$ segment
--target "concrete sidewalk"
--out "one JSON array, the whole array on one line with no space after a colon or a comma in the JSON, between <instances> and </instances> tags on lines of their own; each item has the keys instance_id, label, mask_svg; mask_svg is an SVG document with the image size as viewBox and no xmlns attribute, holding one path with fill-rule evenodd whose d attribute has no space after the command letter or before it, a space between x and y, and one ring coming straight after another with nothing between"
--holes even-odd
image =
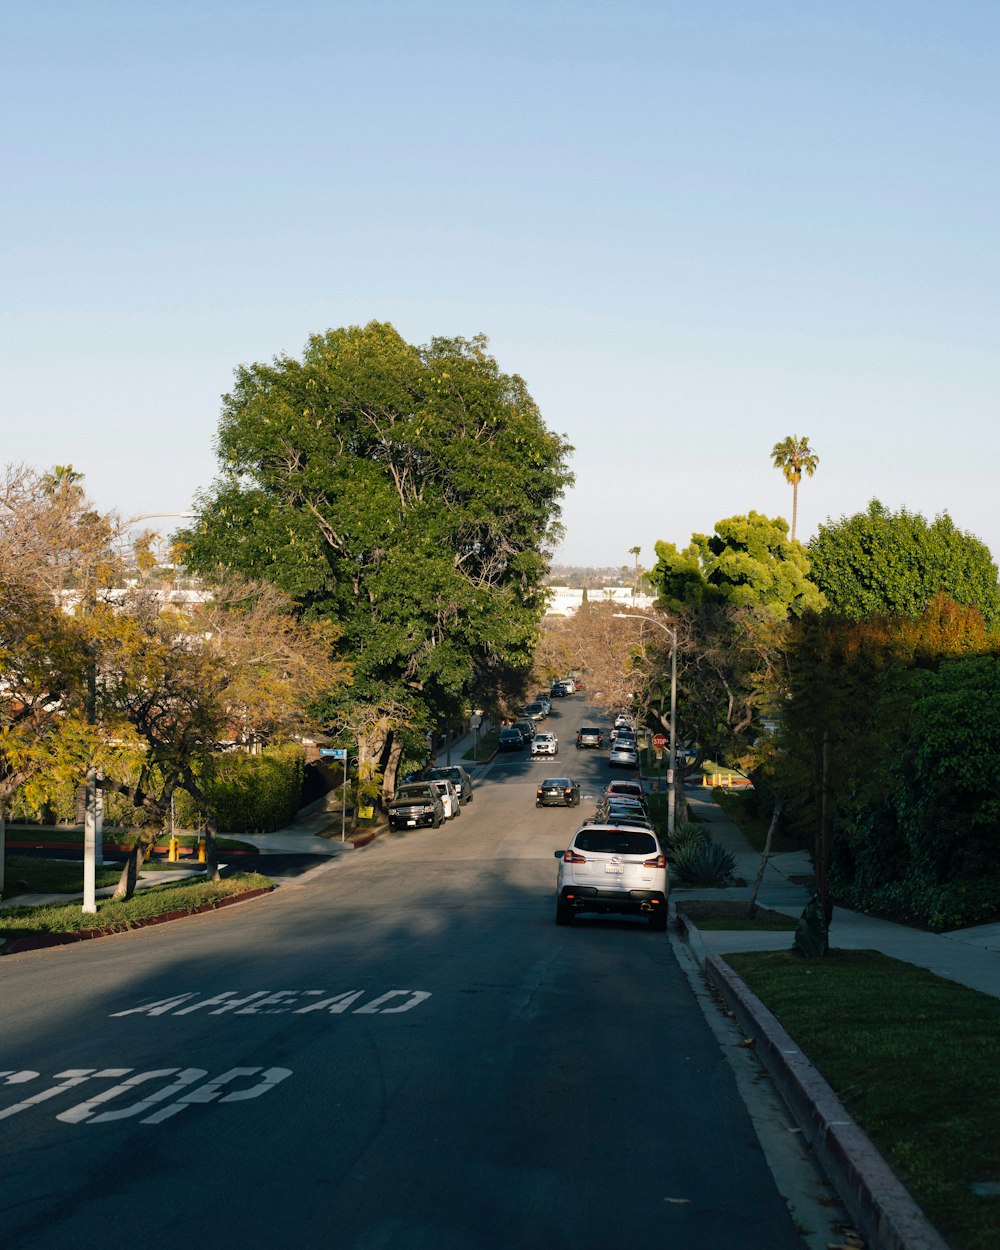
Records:
<instances>
[{"instance_id":1,"label":"concrete sidewalk","mask_svg":"<svg viewBox=\"0 0 1000 1250\"><path fill-rule=\"evenodd\" d=\"M983 925L937 935L835 906L829 932L830 946L845 949L870 949L926 969L938 975L990 995L1000 998L1000 924ZM674 889L673 900L693 899L747 901L761 860L738 828L700 787L688 787L684 793L692 813L709 827L713 840L724 846L736 857L737 871L749 884L724 890ZM758 897L760 906L798 918L813 891L795 879L812 876L812 861L804 851L771 856ZM711 931L696 929L692 949L702 964L708 956L744 951L788 949L792 944L792 933L770 932Z\"/></svg>"}]
</instances>

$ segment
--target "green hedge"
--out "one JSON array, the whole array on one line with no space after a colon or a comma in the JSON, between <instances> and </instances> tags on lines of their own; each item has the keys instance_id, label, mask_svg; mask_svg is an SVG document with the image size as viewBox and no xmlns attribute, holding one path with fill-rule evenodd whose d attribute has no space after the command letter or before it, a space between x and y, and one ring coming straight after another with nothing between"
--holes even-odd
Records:
<instances>
[{"instance_id":1,"label":"green hedge","mask_svg":"<svg viewBox=\"0 0 1000 1250\"><path fill-rule=\"evenodd\" d=\"M294 819L300 807L305 773L304 749L295 744L265 747L261 754L249 755L243 752L230 752L214 756L212 774L200 778L210 805L215 812L219 832L270 832L287 824ZM175 823L182 828L196 828L204 820L204 812L185 791L178 791L175 797Z\"/></svg>"},{"instance_id":2,"label":"green hedge","mask_svg":"<svg viewBox=\"0 0 1000 1250\"><path fill-rule=\"evenodd\" d=\"M213 757L210 773L200 777L211 807L215 811L219 832L269 832L288 824L296 815L301 805L305 771L304 750L297 743L265 747L260 754L250 755L242 751L220 753ZM39 822L45 824L75 824L78 819L74 786L68 785L60 788L43 810L31 809L15 794L7 816L13 822ZM149 816L120 796L106 792L104 803L105 828L140 828L149 824ZM205 811L185 790L175 792L174 817L177 830L200 828L204 821Z\"/></svg>"}]
</instances>

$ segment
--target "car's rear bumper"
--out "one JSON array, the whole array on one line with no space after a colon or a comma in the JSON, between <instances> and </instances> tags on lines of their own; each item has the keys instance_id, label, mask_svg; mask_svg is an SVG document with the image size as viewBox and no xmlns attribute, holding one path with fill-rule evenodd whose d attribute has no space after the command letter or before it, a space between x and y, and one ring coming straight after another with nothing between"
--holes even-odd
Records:
<instances>
[{"instance_id":1,"label":"car's rear bumper","mask_svg":"<svg viewBox=\"0 0 1000 1250\"><path fill-rule=\"evenodd\" d=\"M572 805L572 796L544 796L540 798L536 798L536 806L568 806Z\"/></svg>"},{"instance_id":2,"label":"car's rear bumper","mask_svg":"<svg viewBox=\"0 0 1000 1250\"><path fill-rule=\"evenodd\" d=\"M621 891L590 886L562 887L559 896L559 903L578 912L593 912L605 914L650 914L667 910L667 899L662 891L636 889Z\"/></svg>"}]
</instances>

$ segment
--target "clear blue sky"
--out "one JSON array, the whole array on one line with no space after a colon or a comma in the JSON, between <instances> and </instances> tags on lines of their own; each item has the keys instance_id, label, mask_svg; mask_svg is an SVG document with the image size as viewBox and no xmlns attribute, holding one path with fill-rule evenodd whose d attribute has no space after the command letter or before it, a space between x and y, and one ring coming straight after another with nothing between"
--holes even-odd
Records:
<instances>
[{"instance_id":1,"label":"clear blue sky","mask_svg":"<svg viewBox=\"0 0 1000 1250\"><path fill-rule=\"evenodd\" d=\"M0 393L4 461L75 464L100 506L133 513L182 510L212 478L219 402L237 364L300 351L310 332L387 319L410 341L485 331L502 366L525 377L548 423L574 442L577 484L565 502L565 562L630 564L629 546L678 541L749 508L790 517L792 493L768 459L773 443L791 433L809 436L821 466L800 490L800 538L826 518L863 509L872 496L932 516L944 509L1000 556L1000 316L1000 4L934 0L617 0L610 2L476 0L6 0L2 18Z\"/></svg>"}]
</instances>

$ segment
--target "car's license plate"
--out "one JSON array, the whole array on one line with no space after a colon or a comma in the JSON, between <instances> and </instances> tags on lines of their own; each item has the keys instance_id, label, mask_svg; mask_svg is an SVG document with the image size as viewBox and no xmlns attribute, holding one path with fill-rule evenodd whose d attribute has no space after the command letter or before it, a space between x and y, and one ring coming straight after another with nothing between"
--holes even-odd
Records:
<instances>
[{"instance_id":1,"label":"car's license plate","mask_svg":"<svg viewBox=\"0 0 1000 1250\"><path fill-rule=\"evenodd\" d=\"M623 874L624 872L624 865L618 864L606 864L606 873Z\"/></svg>"},{"instance_id":2,"label":"car's license plate","mask_svg":"<svg viewBox=\"0 0 1000 1250\"><path fill-rule=\"evenodd\" d=\"M416 826L417 823L415 819L411 819L406 821L407 826Z\"/></svg>"}]
</instances>

